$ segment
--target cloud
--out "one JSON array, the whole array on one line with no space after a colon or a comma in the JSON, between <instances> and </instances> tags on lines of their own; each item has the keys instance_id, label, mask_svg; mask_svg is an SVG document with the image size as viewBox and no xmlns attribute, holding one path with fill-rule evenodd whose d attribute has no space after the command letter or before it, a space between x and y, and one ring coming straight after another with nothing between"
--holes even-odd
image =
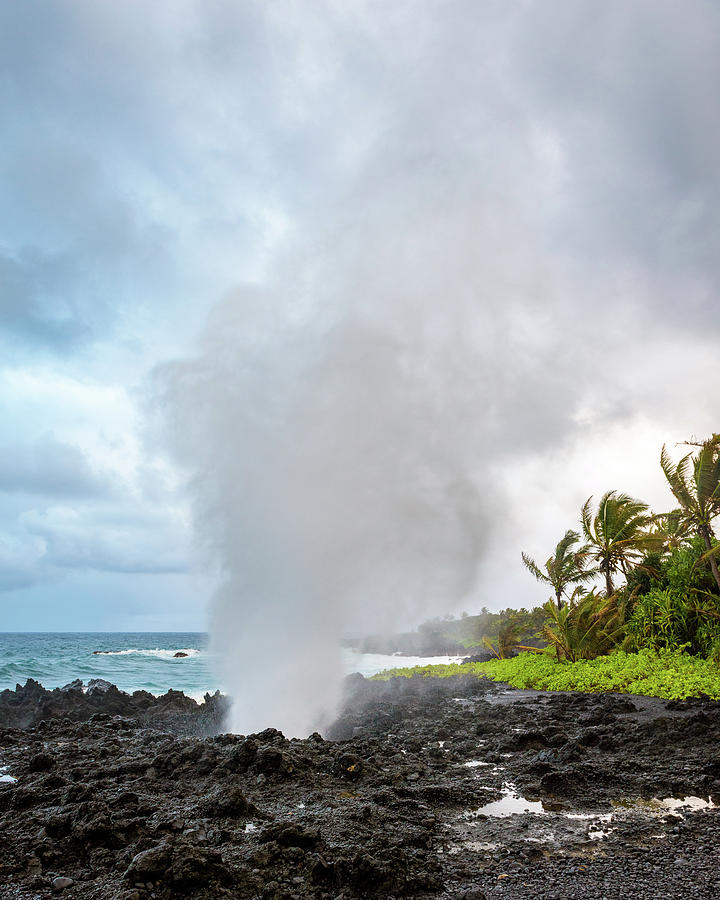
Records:
<instances>
[{"instance_id":1,"label":"cloud","mask_svg":"<svg viewBox=\"0 0 720 900\"><path fill-rule=\"evenodd\" d=\"M0 516L3 526L0 536L0 591L11 591L48 583L79 573L95 573L154 576L187 575L192 571L196 556L191 545L191 537L186 512L181 508L166 507L158 512L137 504L93 504L24 509L18 513L4 504Z\"/></svg>"},{"instance_id":2,"label":"cloud","mask_svg":"<svg viewBox=\"0 0 720 900\"><path fill-rule=\"evenodd\" d=\"M42 539L24 534L22 535L0 535L0 591L9 591L28 587L46 579L42 559L45 549Z\"/></svg>"},{"instance_id":3,"label":"cloud","mask_svg":"<svg viewBox=\"0 0 720 900\"><path fill-rule=\"evenodd\" d=\"M7 336L54 346L59 350L69 350L87 336L88 328L68 310L60 314L45 307L42 298L48 291L48 285L58 277L60 266L55 261L30 253L19 260L0 253L0 282L2 289L0 296L0 310Z\"/></svg>"},{"instance_id":4,"label":"cloud","mask_svg":"<svg viewBox=\"0 0 720 900\"><path fill-rule=\"evenodd\" d=\"M52 497L75 497L79 498L96 497L108 493L112 488L112 482L91 467L86 456L80 448L57 440L51 434L28 445L19 444L0 446L0 491L41 494Z\"/></svg>"},{"instance_id":5,"label":"cloud","mask_svg":"<svg viewBox=\"0 0 720 900\"><path fill-rule=\"evenodd\" d=\"M398 598L423 594L444 609L476 576L479 595L490 556L511 562L521 540L555 542L523 506L523 478L539 478L561 458L592 480L611 435L668 435L668 440L717 428L716 376L720 120L713 101L720 57L719 11L711 4L680 5L669 2L434 3L319 2L309 6L179 2L103 4L74 0L61 13L6 3L0 13L0 99L8 110L0 156L5 185L0 230L0 269L6 360L28 371L1 374L3 410L21 425L17 445L32 444L50 429L64 446L81 448L90 472L110 470L139 505L174 506L155 472L177 485L171 466L140 445L129 387L169 351L180 358L163 372L172 451L192 475L198 531L235 580L223 601L247 607L239 560L254 579L286 557L309 559L326 596L363 597L371 579L388 604L348 601L342 613L391 618ZM57 490L91 490L86 470L72 450L21 461L10 447L7 466L50 493L23 526L51 547L56 567L146 565L133 547L133 525L105 524L95 542L96 514L60 515ZM564 482L553 489L560 534L575 500ZM210 305L223 296L196 351L186 349ZM442 590L433 588L434 556L423 552L424 538L438 550L437 574L456 572ZM147 556L181 564L168 550L156 546ZM143 543L149 529L140 512L135 539ZM354 541L366 554L341 565ZM395 573L383 562L393 549Z\"/></svg>"},{"instance_id":6,"label":"cloud","mask_svg":"<svg viewBox=\"0 0 720 900\"><path fill-rule=\"evenodd\" d=\"M21 515L19 521L26 533L43 541L45 548L43 563L55 569L90 569L99 571L149 574L187 572L189 568L190 552L187 529L180 510L175 511L175 522L171 511L156 513L130 508L123 513L122 508L91 508L86 510L59 506L49 508L43 512L32 510Z\"/></svg>"}]
</instances>

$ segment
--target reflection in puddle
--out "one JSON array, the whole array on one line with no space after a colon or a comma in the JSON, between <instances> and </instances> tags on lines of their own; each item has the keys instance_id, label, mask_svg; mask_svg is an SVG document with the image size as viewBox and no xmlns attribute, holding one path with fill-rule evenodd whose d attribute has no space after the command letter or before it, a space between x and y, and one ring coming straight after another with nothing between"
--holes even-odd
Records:
<instances>
[{"instance_id":1,"label":"reflection in puddle","mask_svg":"<svg viewBox=\"0 0 720 900\"><path fill-rule=\"evenodd\" d=\"M657 814L664 814L668 813L682 818L682 812L690 813L708 809L718 808L710 796L705 799L692 795L682 798L666 798L662 799L654 798L649 800L639 799L625 799L618 801L613 801L613 806L620 810L637 810Z\"/></svg>"},{"instance_id":2,"label":"reflection in puddle","mask_svg":"<svg viewBox=\"0 0 720 900\"><path fill-rule=\"evenodd\" d=\"M9 774L7 774L8 768L7 766L0 766L0 784L13 784L17 783L17 779Z\"/></svg>"},{"instance_id":3,"label":"reflection in puddle","mask_svg":"<svg viewBox=\"0 0 720 900\"><path fill-rule=\"evenodd\" d=\"M565 813L564 817L569 819L578 820L592 820L606 822L612 821L612 813L599 814L597 813Z\"/></svg>"},{"instance_id":4,"label":"reflection in puddle","mask_svg":"<svg viewBox=\"0 0 720 900\"><path fill-rule=\"evenodd\" d=\"M547 809L541 801L529 800L521 795L513 782L503 782L500 798L460 815L454 826L448 825L456 831L456 842L449 846L448 853L492 851L502 847L507 829L507 839L522 841L526 844L554 845L561 853L566 848L596 845L612 836L624 824L631 825L641 819L676 817L718 808L711 797L703 798L694 796L646 800L630 799L614 802L612 812L578 810L570 813L553 808L549 799ZM498 821L515 816L530 816L518 824L522 830L519 834L513 827ZM482 761L472 760L463 764L470 768L482 765ZM661 832L651 836L658 841L665 839L667 835Z\"/></svg>"},{"instance_id":5,"label":"reflection in puddle","mask_svg":"<svg viewBox=\"0 0 720 900\"><path fill-rule=\"evenodd\" d=\"M491 765L489 763L484 761L476 760L471 760L464 763L463 764L464 767L471 768L482 767Z\"/></svg>"},{"instance_id":6,"label":"reflection in puddle","mask_svg":"<svg viewBox=\"0 0 720 900\"><path fill-rule=\"evenodd\" d=\"M504 783L501 793L502 797L466 814L470 818L485 816L500 818L506 818L514 815L527 814L546 814L541 801L531 801L519 795L515 790L513 785L509 783Z\"/></svg>"}]
</instances>

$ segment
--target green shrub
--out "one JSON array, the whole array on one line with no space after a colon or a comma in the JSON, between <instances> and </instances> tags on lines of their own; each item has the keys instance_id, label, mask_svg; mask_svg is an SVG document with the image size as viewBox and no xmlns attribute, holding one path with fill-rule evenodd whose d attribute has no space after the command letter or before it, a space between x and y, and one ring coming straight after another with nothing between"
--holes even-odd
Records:
<instances>
[{"instance_id":1,"label":"green shrub","mask_svg":"<svg viewBox=\"0 0 720 900\"><path fill-rule=\"evenodd\" d=\"M541 654L523 653L512 659L498 660L482 663L439 665L389 670L374 677L385 680L391 677L431 676L444 677L461 674L470 674L508 683L514 687L564 691L581 691L590 693L617 692L676 699L705 695L720 700L720 668L713 660L696 657L680 651L644 649L636 653L617 651L609 655L575 662L557 661L547 652Z\"/></svg>"},{"instance_id":2,"label":"green shrub","mask_svg":"<svg viewBox=\"0 0 720 900\"><path fill-rule=\"evenodd\" d=\"M628 632L636 649L643 648L677 650L686 645L692 645L696 629L695 616L683 593L673 588L660 589L655 587L638 599L628 624Z\"/></svg>"}]
</instances>

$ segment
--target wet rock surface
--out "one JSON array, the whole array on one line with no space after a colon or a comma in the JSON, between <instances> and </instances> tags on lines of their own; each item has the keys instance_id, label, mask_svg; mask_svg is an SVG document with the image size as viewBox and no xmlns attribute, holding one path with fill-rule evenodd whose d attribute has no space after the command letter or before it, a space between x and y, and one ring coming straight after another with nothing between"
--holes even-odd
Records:
<instances>
[{"instance_id":1,"label":"wet rock surface","mask_svg":"<svg viewBox=\"0 0 720 900\"><path fill-rule=\"evenodd\" d=\"M400 679L382 683L348 678L345 711L323 737L289 740L273 728L254 735L207 734L219 719L220 699L199 706L173 691L169 699L123 695L113 687L87 695L77 688L49 693L35 684L0 695L0 769L17 781L0 782L0 897L21 900L48 897L138 900L149 898L360 898L364 897L513 898L708 898L720 896L720 812L711 801L720 796L720 704L703 700L677 703L612 695L595 696L518 691L477 679Z\"/></svg>"},{"instance_id":2,"label":"wet rock surface","mask_svg":"<svg viewBox=\"0 0 720 900\"><path fill-rule=\"evenodd\" d=\"M200 736L218 733L228 706L226 700L218 693L205 696L203 704L199 704L179 691L171 690L159 697L145 691L137 691L129 695L103 679L92 679L86 686L79 678L61 688L46 690L36 681L29 679L24 686L17 685L15 691L5 690L0 693L0 725L24 729L52 719L63 718L75 721L86 721L96 713L125 716L139 723L163 727L178 733Z\"/></svg>"}]
</instances>

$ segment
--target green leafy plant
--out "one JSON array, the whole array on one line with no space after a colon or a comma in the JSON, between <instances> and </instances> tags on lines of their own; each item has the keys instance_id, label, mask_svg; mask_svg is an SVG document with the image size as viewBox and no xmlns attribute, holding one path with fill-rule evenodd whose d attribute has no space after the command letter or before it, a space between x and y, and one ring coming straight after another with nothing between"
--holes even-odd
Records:
<instances>
[{"instance_id":1,"label":"green leafy plant","mask_svg":"<svg viewBox=\"0 0 720 900\"><path fill-rule=\"evenodd\" d=\"M618 651L590 660L557 662L549 651L542 653L522 653L515 658L478 663L439 665L392 670L373 676L380 681L393 677L446 677L471 674L507 683L515 687L563 691L582 691L591 693L616 692L676 699L705 696L720 700L720 669L715 662L678 651L644 649L633 653Z\"/></svg>"},{"instance_id":2,"label":"green leafy plant","mask_svg":"<svg viewBox=\"0 0 720 900\"><path fill-rule=\"evenodd\" d=\"M576 546L580 541L580 535L576 532L569 529L556 546L553 556L549 557L542 570L535 561L524 552L521 554L523 563L536 579L552 588L558 610L563 606L563 597L569 600L568 589L589 582L595 575L597 571L587 567L588 555L586 546Z\"/></svg>"},{"instance_id":3,"label":"green leafy plant","mask_svg":"<svg viewBox=\"0 0 720 900\"><path fill-rule=\"evenodd\" d=\"M655 649L677 650L685 647L693 647L696 616L685 595L671 588L655 588L639 598L628 624L628 631L636 649L647 647Z\"/></svg>"},{"instance_id":4,"label":"green leafy plant","mask_svg":"<svg viewBox=\"0 0 720 900\"><path fill-rule=\"evenodd\" d=\"M712 521L720 512L720 435L715 434L712 438L699 444L699 451L694 455L690 452L674 465L664 445L661 452L661 466L673 494L680 504L678 513L679 525L691 529L701 537L705 547L704 561L709 563L716 585L720 591L720 574L717 563L720 548L712 528Z\"/></svg>"}]
</instances>

